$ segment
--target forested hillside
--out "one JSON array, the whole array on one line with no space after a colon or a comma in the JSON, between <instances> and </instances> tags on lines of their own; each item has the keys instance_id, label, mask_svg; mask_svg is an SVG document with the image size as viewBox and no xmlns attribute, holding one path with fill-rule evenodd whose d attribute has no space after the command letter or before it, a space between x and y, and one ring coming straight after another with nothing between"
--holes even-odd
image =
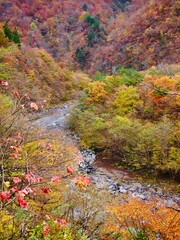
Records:
<instances>
[{"instance_id":1,"label":"forested hillside","mask_svg":"<svg viewBox=\"0 0 180 240\"><path fill-rule=\"evenodd\" d=\"M7 0L0 0L0 240L111 240L180 240L180 194L180 127L179 117L180 103L179 22L180 0L175 0Z\"/></svg>"},{"instance_id":2,"label":"forested hillside","mask_svg":"<svg viewBox=\"0 0 180 240\"><path fill-rule=\"evenodd\" d=\"M52 56L46 52L46 50L42 48L32 47L28 45L23 45L20 47L13 42L9 42L9 38L5 36L3 25L4 24L0 24L0 31L1 35L0 42L1 46L0 51L0 80L5 82L7 81L11 85L18 91L20 90L22 94L27 94L35 101L41 101L45 100L48 105L52 105L57 104L64 100L67 100L72 97L75 92L82 88L84 84L88 81L88 77L80 73L76 73L71 71L67 69L63 69L63 66L59 63L55 62ZM10 33L14 32L12 27L12 31L11 29L7 26Z\"/></svg>"},{"instance_id":3,"label":"forested hillside","mask_svg":"<svg viewBox=\"0 0 180 240\"><path fill-rule=\"evenodd\" d=\"M134 68L138 70L146 69L151 66L166 63L176 63L179 61L178 52L179 44L178 46L179 33L178 29L179 23L178 13L179 13L179 0L157 0L153 1L135 0L129 1L123 0L79 1L56 1L29 0L23 1L1 1L0 7L1 21L8 22L10 26L17 26L23 43L35 47L40 47L44 48L54 57L70 67L83 69L92 74L99 70L105 72L111 72L121 65Z\"/></svg>"},{"instance_id":4,"label":"forested hillside","mask_svg":"<svg viewBox=\"0 0 180 240\"><path fill-rule=\"evenodd\" d=\"M10 25L18 27L22 38L22 42L34 47L43 47L56 58L60 59L66 63L72 63L73 58L78 47L81 48L82 44L87 36L89 29L87 29L83 34L82 29L83 25L87 25L84 21L85 15L89 13L90 21L96 22L92 29L101 23L104 28L109 18L114 17L118 9L116 5L112 8L110 4L111 1L73 1L41 1L1 1L1 21L8 21ZM99 24L99 20L95 19L97 16L102 19Z\"/></svg>"}]
</instances>

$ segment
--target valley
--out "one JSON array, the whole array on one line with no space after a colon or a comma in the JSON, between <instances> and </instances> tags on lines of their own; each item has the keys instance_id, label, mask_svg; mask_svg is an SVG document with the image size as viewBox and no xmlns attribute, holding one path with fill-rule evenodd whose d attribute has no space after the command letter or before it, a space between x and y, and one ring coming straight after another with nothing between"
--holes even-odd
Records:
<instances>
[{"instance_id":1,"label":"valley","mask_svg":"<svg viewBox=\"0 0 180 240\"><path fill-rule=\"evenodd\" d=\"M180 240L180 124L179 120L180 106L180 69L179 22L180 4L178 0L53 0L0 0L0 240L150 240Z\"/></svg>"}]
</instances>

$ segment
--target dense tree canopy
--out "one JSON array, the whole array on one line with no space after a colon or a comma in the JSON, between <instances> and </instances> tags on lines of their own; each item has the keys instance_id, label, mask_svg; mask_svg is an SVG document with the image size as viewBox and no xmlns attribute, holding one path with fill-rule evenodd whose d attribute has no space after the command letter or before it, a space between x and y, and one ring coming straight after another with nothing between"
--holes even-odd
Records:
<instances>
[{"instance_id":1,"label":"dense tree canopy","mask_svg":"<svg viewBox=\"0 0 180 240\"><path fill-rule=\"evenodd\" d=\"M0 0L0 21L7 22L9 26L15 26L21 36L22 43L27 43L34 47L38 47L42 46L54 57L72 67L78 68L79 66L88 72L93 73L97 70L105 72L111 72L113 68L119 67L121 65L142 70L157 64L174 62L179 62L178 51L178 41L179 37L178 24L178 0L157 0L149 1L140 0L125 1L127 0L73 1L67 0L59 1L55 0L51 1L40 0L32 1L8 1Z\"/></svg>"}]
</instances>

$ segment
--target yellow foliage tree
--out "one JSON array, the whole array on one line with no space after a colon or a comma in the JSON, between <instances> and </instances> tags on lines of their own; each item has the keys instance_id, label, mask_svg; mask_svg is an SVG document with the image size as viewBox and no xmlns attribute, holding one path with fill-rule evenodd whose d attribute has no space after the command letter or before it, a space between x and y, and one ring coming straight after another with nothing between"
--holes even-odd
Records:
<instances>
[{"instance_id":1,"label":"yellow foliage tree","mask_svg":"<svg viewBox=\"0 0 180 240\"><path fill-rule=\"evenodd\" d=\"M0 47L7 47L8 43L8 40L4 33L3 28L2 30L2 26L0 23Z\"/></svg>"},{"instance_id":2,"label":"yellow foliage tree","mask_svg":"<svg viewBox=\"0 0 180 240\"><path fill-rule=\"evenodd\" d=\"M137 91L137 88L132 86L127 87L125 86L121 86L120 90L117 95L117 96L114 102L114 106L117 108L117 112L122 115L130 113L133 109L134 108L138 106L141 102L139 95Z\"/></svg>"},{"instance_id":3,"label":"yellow foliage tree","mask_svg":"<svg viewBox=\"0 0 180 240\"><path fill-rule=\"evenodd\" d=\"M106 100L108 96L108 92L106 90L106 84L102 82L96 81L88 84L87 92L88 94L87 103L102 103Z\"/></svg>"}]
</instances>

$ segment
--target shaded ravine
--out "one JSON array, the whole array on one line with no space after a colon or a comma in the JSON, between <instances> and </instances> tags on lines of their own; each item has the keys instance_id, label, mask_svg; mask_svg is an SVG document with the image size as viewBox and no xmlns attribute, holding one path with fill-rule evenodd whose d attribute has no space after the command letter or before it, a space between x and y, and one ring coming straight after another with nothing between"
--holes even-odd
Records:
<instances>
[{"instance_id":1,"label":"shaded ravine","mask_svg":"<svg viewBox=\"0 0 180 240\"><path fill-rule=\"evenodd\" d=\"M136 197L143 200L155 199L158 198L166 201L166 205L170 207L176 204L180 205L180 195L164 189L156 183L151 184L147 182L143 181L139 181L130 173L122 168L108 166L107 161L105 165L99 158L96 162L96 157L95 152L89 149L84 150L79 150L78 156L83 160L79 165L79 172L88 174L94 184L96 188L100 190L105 189L115 195L126 194ZM58 107L43 111L39 113L35 116L37 118L33 122L34 125L39 127L44 130L49 131L63 131L64 139L71 144L75 142L78 147L79 138L74 134L67 129L67 119L71 112L75 106L75 103L67 103Z\"/></svg>"}]
</instances>

